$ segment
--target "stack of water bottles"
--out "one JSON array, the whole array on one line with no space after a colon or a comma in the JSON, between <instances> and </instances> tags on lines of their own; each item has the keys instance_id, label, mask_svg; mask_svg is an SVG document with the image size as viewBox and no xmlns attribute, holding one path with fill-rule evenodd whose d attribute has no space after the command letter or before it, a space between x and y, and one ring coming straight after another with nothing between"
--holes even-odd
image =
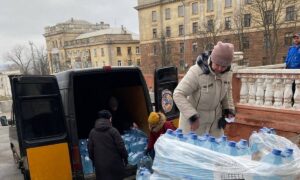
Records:
<instances>
[{"instance_id":1,"label":"stack of water bottles","mask_svg":"<svg viewBox=\"0 0 300 180\"><path fill-rule=\"evenodd\" d=\"M83 170L83 171L85 175L88 174L94 173L94 170L92 162L90 158L89 157L87 146L88 139L80 139L79 142L79 146L81 159Z\"/></svg>"},{"instance_id":2,"label":"stack of water bottles","mask_svg":"<svg viewBox=\"0 0 300 180\"><path fill-rule=\"evenodd\" d=\"M156 155L153 164L154 173L151 175L151 179L203 179L207 180L222 179L247 179L251 180L270 179L279 179L288 178L293 179L300 174L300 151L297 146L285 138L276 135L274 130L265 128L256 133L254 131L250 138L250 147L248 141L243 139L237 142L233 141L228 141L226 136L216 138L207 134L199 136L192 132L183 135L181 128L175 131L169 130L162 136L158 140L155 145L155 149Z\"/></svg>"},{"instance_id":3,"label":"stack of water bottles","mask_svg":"<svg viewBox=\"0 0 300 180\"><path fill-rule=\"evenodd\" d=\"M126 131L124 135L122 135L122 138L125 144L126 149L128 153L128 163L131 165L137 165L137 164L143 156L147 146L148 139L146 134L140 130L136 128L133 128L132 130Z\"/></svg>"}]
</instances>

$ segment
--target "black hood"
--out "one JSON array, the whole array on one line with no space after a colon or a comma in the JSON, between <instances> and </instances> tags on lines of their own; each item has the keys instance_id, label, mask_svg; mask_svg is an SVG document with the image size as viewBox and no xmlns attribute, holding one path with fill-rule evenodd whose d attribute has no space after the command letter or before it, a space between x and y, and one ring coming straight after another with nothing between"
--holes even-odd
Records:
<instances>
[{"instance_id":1,"label":"black hood","mask_svg":"<svg viewBox=\"0 0 300 180\"><path fill-rule=\"evenodd\" d=\"M106 119L97 119L95 123L95 129L98 131L105 131L112 127L110 120Z\"/></svg>"}]
</instances>

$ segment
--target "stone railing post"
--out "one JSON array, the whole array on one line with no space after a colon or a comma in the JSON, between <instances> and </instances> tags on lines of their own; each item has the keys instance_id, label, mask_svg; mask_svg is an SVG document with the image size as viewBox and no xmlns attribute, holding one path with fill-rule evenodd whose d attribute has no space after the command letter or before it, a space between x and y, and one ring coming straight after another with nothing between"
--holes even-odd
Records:
<instances>
[{"instance_id":1,"label":"stone railing post","mask_svg":"<svg viewBox=\"0 0 300 180\"><path fill-rule=\"evenodd\" d=\"M298 109L300 109L300 79L296 80L295 81L296 86L295 88L294 99L294 103L293 108Z\"/></svg>"},{"instance_id":2,"label":"stone railing post","mask_svg":"<svg viewBox=\"0 0 300 180\"><path fill-rule=\"evenodd\" d=\"M283 102L283 93L284 93L282 85L282 79L277 78L276 80L275 78L275 86L274 99L275 103L274 101L274 106L277 107L281 107Z\"/></svg>"},{"instance_id":3,"label":"stone railing post","mask_svg":"<svg viewBox=\"0 0 300 180\"><path fill-rule=\"evenodd\" d=\"M247 78L245 77L241 77L241 82L240 97L240 103L246 104L248 101L249 90L248 89Z\"/></svg>"},{"instance_id":4,"label":"stone railing post","mask_svg":"<svg viewBox=\"0 0 300 180\"><path fill-rule=\"evenodd\" d=\"M248 79L249 85L249 99L248 103L252 105L256 104L255 103L256 88L255 79L253 76Z\"/></svg>"},{"instance_id":5,"label":"stone railing post","mask_svg":"<svg viewBox=\"0 0 300 180\"><path fill-rule=\"evenodd\" d=\"M263 82L266 80L261 77L259 77L256 82L257 89L256 90L256 103L254 104L259 105L263 105L264 101L264 86Z\"/></svg>"},{"instance_id":6,"label":"stone railing post","mask_svg":"<svg viewBox=\"0 0 300 180\"><path fill-rule=\"evenodd\" d=\"M293 98L292 86L293 80L291 79L285 79L284 82L284 102L283 106L286 108L291 108L292 106L292 96Z\"/></svg>"},{"instance_id":7,"label":"stone railing post","mask_svg":"<svg viewBox=\"0 0 300 180\"><path fill-rule=\"evenodd\" d=\"M271 78L267 78L265 81L266 85L265 98L265 100L264 105L267 106L272 106L273 102L274 93L273 84L273 79Z\"/></svg>"}]
</instances>

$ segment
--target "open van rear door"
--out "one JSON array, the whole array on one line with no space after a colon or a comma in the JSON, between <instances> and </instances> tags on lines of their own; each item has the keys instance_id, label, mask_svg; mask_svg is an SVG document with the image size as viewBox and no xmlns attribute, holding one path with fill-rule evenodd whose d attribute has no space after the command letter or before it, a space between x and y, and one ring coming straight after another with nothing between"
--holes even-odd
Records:
<instances>
[{"instance_id":1,"label":"open van rear door","mask_svg":"<svg viewBox=\"0 0 300 180\"><path fill-rule=\"evenodd\" d=\"M179 111L173 99L173 92L176 87L178 83L178 77L177 68L175 67L165 67L163 68L157 69L155 70L154 79L154 83L155 103L155 107L156 111L160 111L164 113L167 117L168 121L169 120L175 119L179 117Z\"/></svg>"},{"instance_id":2,"label":"open van rear door","mask_svg":"<svg viewBox=\"0 0 300 180\"><path fill-rule=\"evenodd\" d=\"M61 97L56 78L53 76L35 76L11 75L10 77L13 101L13 111L19 136L20 153L22 158L26 175L24 175L25 179L30 179L40 179L48 180L57 179L72 179L72 175L71 168L67 132Z\"/></svg>"}]
</instances>

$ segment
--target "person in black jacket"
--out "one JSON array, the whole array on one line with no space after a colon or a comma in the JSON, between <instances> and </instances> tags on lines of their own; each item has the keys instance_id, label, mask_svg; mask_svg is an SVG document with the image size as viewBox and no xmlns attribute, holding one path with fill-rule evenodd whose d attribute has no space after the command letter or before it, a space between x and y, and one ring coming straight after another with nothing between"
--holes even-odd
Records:
<instances>
[{"instance_id":1,"label":"person in black jacket","mask_svg":"<svg viewBox=\"0 0 300 180\"><path fill-rule=\"evenodd\" d=\"M93 163L95 167L96 175L96 180L120 180L124 178L125 174L125 167L128 163L128 154L125 147L124 143L117 129L112 127L111 120L112 116L110 112L106 110L102 110L98 112L98 118L95 123L95 127L91 131L89 135L88 148L89 156Z\"/></svg>"}]
</instances>

